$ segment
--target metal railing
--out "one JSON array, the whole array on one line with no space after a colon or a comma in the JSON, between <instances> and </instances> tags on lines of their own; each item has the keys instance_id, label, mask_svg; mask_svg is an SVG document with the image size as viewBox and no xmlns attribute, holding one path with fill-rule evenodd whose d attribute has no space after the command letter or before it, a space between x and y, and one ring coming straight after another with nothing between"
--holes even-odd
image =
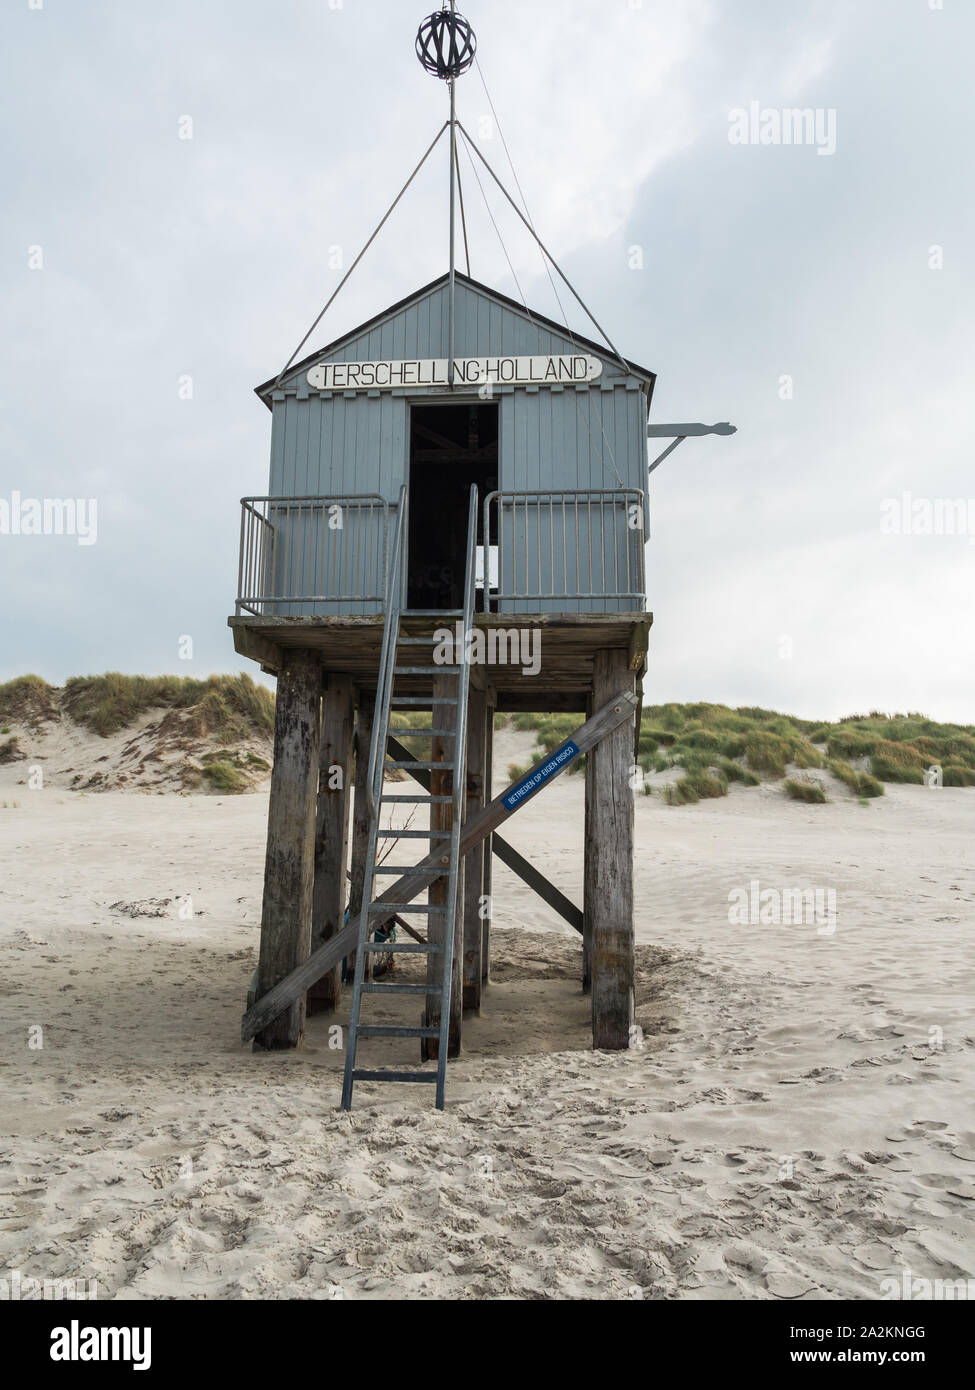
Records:
<instances>
[{"instance_id":1,"label":"metal railing","mask_svg":"<svg viewBox=\"0 0 975 1390\"><path fill-rule=\"evenodd\" d=\"M385 600L385 619L375 702L375 717L370 749L367 779L367 792L370 816L375 821L382 791L391 708L391 699L396 661L402 596L405 591L400 576L408 531L408 491L404 484L400 489L398 513L393 540Z\"/></svg>"},{"instance_id":2,"label":"metal railing","mask_svg":"<svg viewBox=\"0 0 975 1390\"><path fill-rule=\"evenodd\" d=\"M635 611L645 606L644 529L645 497L641 489L494 491L485 498L483 531L486 611L504 612L514 603L566 601L573 604L592 600L597 608L605 599L626 604ZM496 575L489 573L496 550Z\"/></svg>"},{"instance_id":3,"label":"metal railing","mask_svg":"<svg viewBox=\"0 0 975 1390\"><path fill-rule=\"evenodd\" d=\"M382 612L385 600L390 505L379 494L320 497L248 497L242 499L237 614L248 613L257 616L291 616L313 608L325 612Z\"/></svg>"}]
</instances>

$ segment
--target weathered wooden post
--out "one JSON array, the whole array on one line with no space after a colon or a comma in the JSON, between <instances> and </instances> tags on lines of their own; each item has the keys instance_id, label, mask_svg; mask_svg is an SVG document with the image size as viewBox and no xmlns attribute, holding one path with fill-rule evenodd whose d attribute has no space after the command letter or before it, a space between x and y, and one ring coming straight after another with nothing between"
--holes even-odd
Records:
<instances>
[{"instance_id":1,"label":"weathered wooden post","mask_svg":"<svg viewBox=\"0 0 975 1390\"><path fill-rule=\"evenodd\" d=\"M346 881L353 753L354 692L351 676L329 673L324 690L315 854L315 873L312 921L312 950L316 949L342 928L346 902ZM309 1015L334 1010L340 1001L341 988L340 967L336 966L308 991L307 1006Z\"/></svg>"},{"instance_id":2,"label":"weathered wooden post","mask_svg":"<svg viewBox=\"0 0 975 1390\"><path fill-rule=\"evenodd\" d=\"M485 854L485 847L482 841L467 856L464 862L463 989L463 1009L479 1011L481 1005L483 932L481 913ZM485 804L485 780L486 726L491 714L485 691L471 686L469 691L466 748L466 820Z\"/></svg>"},{"instance_id":3,"label":"weathered wooden post","mask_svg":"<svg viewBox=\"0 0 975 1390\"><path fill-rule=\"evenodd\" d=\"M355 766L349 898L349 921L356 922L361 911L369 833L368 778L369 753L374 709L374 697L369 693L361 691L357 710L354 743L355 747ZM355 966L355 950L346 957L346 977L351 980Z\"/></svg>"},{"instance_id":4,"label":"weathered wooden post","mask_svg":"<svg viewBox=\"0 0 975 1390\"><path fill-rule=\"evenodd\" d=\"M448 1057L459 1055L461 1047L463 1002L463 933L464 875L462 862L458 880L448 1043ZM456 678L448 675L433 677L432 727L450 728L456 721ZM430 805L430 829L449 831L453 822L453 809L449 801ZM454 756L454 737L436 737L432 738L431 762L446 761ZM431 791L434 796L451 796L454 776L449 770L441 772L434 770L431 776ZM432 943L446 941L447 913L429 913L428 940ZM440 1025L441 999L439 994L428 994L422 1026L433 1027ZM446 906L447 878L438 878L428 888L428 900L431 905ZM440 984L442 966L440 956L430 955L427 959L427 984ZM438 1057L437 1039L421 1039L421 1058L425 1060ZM431 840L431 850L448 845L448 840Z\"/></svg>"},{"instance_id":5,"label":"weathered wooden post","mask_svg":"<svg viewBox=\"0 0 975 1390\"><path fill-rule=\"evenodd\" d=\"M593 1047L599 1049L627 1049L633 1016L634 960L633 893L634 806L629 781L633 752L633 718L624 721L588 754L592 768L585 843L586 879L590 887ZM625 651L603 650L594 653L592 701L596 708L620 692L633 692L634 678Z\"/></svg>"},{"instance_id":6,"label":"weathered wooden post","mask_svg":"<svg viewBox=\"0 0 975 1390\"><path fill-rule=\"evenodd\" d=\"M271 779L257 994L258 999L308 957L310 950L314 875L315 799L319 768L321 724L321 668L319 656L312 651L293 649L285 652L278 678L275 714L274 760ZM254 1038L254 1050L294 1048L300 1043L304 1030L305 1000L300 997Z\"/></svg>"},{"instance_id":7,"label":"weathered wooden post","mask_svg":"<svg viewBox=\"0 0 975 1390\"><path fill-rule=\"evenodd\" d=\"M486 900L486 914L481 922L482 932L481 957L482 984L489 984L490 970L490 935L492 904L493 860L493 835L489 835L484 842L483 877L483 894ZM488 803L493 797L493 744L495 709L492 702L488 707L486 717L484 782L485 786L485 796Z\"/></svg>"},{"instance_id":8,"label":"weathered wooden post","mask_svg":"<svg viewBox=\"0 0 975 1390\"><path fill-rule=\"evenodd\" d=\"M582 994L591 994L592 982L592 937L594 906L598 900L593 880L596 864L595 857L586 852L584 856L583 877L583 931ZM593 824L593 808L595 801L593 776L594 764L591 754L586 757L584 807L584 846L588 847L591 837L596 833ZM593 710L593 696L589 694L586 701L587 717L591 717Z\"/></svg>"}]
</instances>

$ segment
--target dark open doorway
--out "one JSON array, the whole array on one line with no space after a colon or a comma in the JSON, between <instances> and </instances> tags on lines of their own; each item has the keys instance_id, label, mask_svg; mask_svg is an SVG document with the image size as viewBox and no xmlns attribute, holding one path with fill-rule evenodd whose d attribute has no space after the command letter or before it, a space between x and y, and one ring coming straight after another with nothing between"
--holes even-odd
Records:
<instances>
[{"instance_id":1,"label":"dark open doorway","mask_svg":"<svg viewBox=\"0 0 975 1390\"><path fill-rule=\"evenodd\" d=\"M409 502L408 608L415 609L462 608L470 487L477 484L480 503L498 484L498 403L480 402L411 407ZM482 543L483 516L480 504L478 510L478 545ZM477 607L483 607L483 590L478 590Z\"/></svg>"}]
</instances>

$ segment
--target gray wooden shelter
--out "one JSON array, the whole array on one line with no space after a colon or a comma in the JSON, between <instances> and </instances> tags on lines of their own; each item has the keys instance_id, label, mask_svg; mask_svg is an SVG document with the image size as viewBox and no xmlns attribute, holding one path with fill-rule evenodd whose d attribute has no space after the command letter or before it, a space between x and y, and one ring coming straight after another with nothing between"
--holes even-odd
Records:
<instances>
[{"instance_id":1,"label":"gray wooden shelter","mask_svg":"<svg viewBox=\"0 0 975 1390\"><path fill-rule=\"evenodd\" d=\"M490 832L463 853L464 883L456 930L459 982L451 1019L451 1050L460 1048L463 1010L477 1010L489 981L490 926L482 907L491 896L491 856L500 854L584 939L581 987L592 992L594 1046L620 1048L630 1044L633 960L632 871L634 723L651 622L645 599L647 424L655 374L458 272L450 321L450 277L444 275L256 389L271 413L271 460L267 495L243 499L238 594L231 625L236 649L278 677L278 698L257 1003L244 1027L262 1048L297 1046L307 1011L336 1009L342 989L337 961L311 982L306 962L342 932L348 894L361 896L367 821L365 768L390 606L398 608L407 641L428 640L462 604L469 543L475 541L477 588L471 623L495 657L470 666L466 714L466 817L476 817L491 800L493 715L508 711L577 712L583 721L616 699L617 723L590 749L586 765L585 902L573 905L508 843ZM402 690L431 691L419 676L403 678ZM476 488L476 526L467 531L471 487ZM538 662L517 660L535 642ZM441 698L435 680L427 711ZM453 383L448 379L453 327ZM398 526L404 542L394 560Z\"/></svg>"}]
</instances>

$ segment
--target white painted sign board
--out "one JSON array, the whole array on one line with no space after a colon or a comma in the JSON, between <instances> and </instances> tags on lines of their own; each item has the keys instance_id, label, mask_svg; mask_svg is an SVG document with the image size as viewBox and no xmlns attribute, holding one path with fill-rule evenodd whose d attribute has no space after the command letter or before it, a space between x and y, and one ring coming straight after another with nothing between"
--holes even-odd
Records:
<instances>
[{"instance_id":1,"label":"white painted sign board","mask_svg":"<svg viewBox=\"0 0 975 1390\"><path fill-rule=\"evenodd\" d=\"M454 386L482 386L486 384L519 386L534 385L539 386L568 385L593 381L602 373L602 362L597 357L581 354L548 356L464 358L454 360ZM448 359L409 360L361 362L327 362L308 369L307 380L310 386L321 391L336 391L448 386Z\"/></svg>"}]
</instances>

